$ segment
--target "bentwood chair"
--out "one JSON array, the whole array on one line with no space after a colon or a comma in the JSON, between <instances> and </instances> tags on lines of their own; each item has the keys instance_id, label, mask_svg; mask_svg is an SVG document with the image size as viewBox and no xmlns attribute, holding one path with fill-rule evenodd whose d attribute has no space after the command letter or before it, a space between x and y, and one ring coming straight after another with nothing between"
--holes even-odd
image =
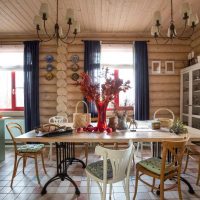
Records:
<instances>
[{"instance_id":1,"label":"bentwood chair","mask_svg":"<svg viewBox=\"0 0 200 200\"><path fill-rule=\"evenodd\" d=\"M18 145L15 140L15 133L20 132L18 133L23 134L23 132L22 128L19 124L10 122L6 126L6 127L12 139L14 145L15 155L14 166L13 173L11 181L11 188L15 177L17 174L17 170L20 160L23 159L23 174L26 166L27 157L28 158L33 158L35 161L35 168L37 180L40 185L40 180L39 178L38 171L37 156L40 155L42 160L42 163L45 174L46 174L46 171L44 163L43 155L45 148L44 149L44 144L30 144ZM19 160L18 158L19 156Z\"/></svg>"},{"instance_id":2,"label":"bentwood chair","mask_svg":"<svg viewBox=\"0 0 200 200\"><path fill-rule=\"evenodd\" d=\"M196 185L199 185L200 175L200 146L198 145L192 144L188 144L186 147L187 152L186 161L185 167L183 173L185 173L187 169L189 158L190 157L194 156L198 156L198 174L197 178ZM200 145L200 142L199 143Z\"/></svg>"},{"instance_id":3,"label":"bentwood chair","mask_svg":"<svg viewBox=\"0 0 200 200\"><path fill-rule=\"evenodd\" d=\"M68 123L68 119L67 116L54 116L50 118L49 119L49 123L55 124L58 125L63 125L67 123ZM88 143L84 143L85 149L85 156L86 160L85 164L87 165L88 159ZM50 143L49 158L50 162L52 162L52 149L53 145L54 144Z\"/></svg>"},{"instance_id":4,"label":"bentwood chair","mask_svg":"<svg viewBox=\"0 0 200 200\"><path fill-rule=\"evenodd\" d=\"M178 189L179 199L182 199L181 188L180 178L182 162L183 157L185 149L186 141L187 140L183 140L181 141L165 141L162 143L163 147L162 155L162 159L154 157L144 160L141 161L136 164L136 171L135 190L134 199L136 198L138 185L138 180L142 181L142 182L151 187L151 192L155 189L160 192L160 200L164 200L164 191L169 190L177 186L178 183ZM178 180L174 184L167 187L164 187L164 182L168 179L173 179L171 178L175 178ZM153 180L152 185L144 180L142 177L143 175L147 175L153 178ZM157 187L155 186L155 182L156 178L160 180L159 186ZM170 161L166 161L169 155L171 157Z\"/></svg>"},{"instance_id":5,"label":"bentwood chair","mask_svg":"<svg viewBox=\"0 0 200 200\"><path fill-rule=\"evenodd\" d=\"M121 181L123 181L125 190L126 200L130 200L129 187L129 183L130 169L133 156L134 152L134 146L132 142L129 142L129 147L126 149L118 150L108 149L101 146L97 146L95 149L95 153L98 155L103 156L103 160L98 161L90 164L89 163L85 170L87 177L87 185L88 199L90 199L90 181L92 180L96 181L100 189L101 195L101 200L105 200L106 198L106 194L107 184L110 184L110 192L109 196L111 199L112 189L112 184Z\"/></svg>"}]
</instances>

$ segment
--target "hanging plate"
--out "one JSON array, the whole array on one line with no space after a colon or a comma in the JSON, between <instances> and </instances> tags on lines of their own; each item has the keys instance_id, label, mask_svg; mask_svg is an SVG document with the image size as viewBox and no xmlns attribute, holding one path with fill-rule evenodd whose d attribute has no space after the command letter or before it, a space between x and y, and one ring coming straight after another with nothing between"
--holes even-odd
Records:
<instances>
[{"instance_id":1,"label":"hanging plate","mask_svg":"<svg viewBox=\"0 0 200 200\"><path fill-rule=\"evenodd\" d=\"M47 64L46 69L46 71L51 72L53 69L54 68L52 64Z\"/></svg>"},{"instance_id":2,"label":"hanging plate","mask_svg":"<svg viewBox=\"0 0 200 200\"><path fill-rule=\"evenodd\" d=\"M75 63L71 65L71 70L75 72L79 70L79 68L78 64L75 64Z\"/></svg>"},{"instance_id":3,"label":"hanging plate","mask_svg":"<svg viewBox=\"0 0 200 200\"><path fill-rule=\"evenodd\" d=\"M77 73L73 73L71 76L72 80L77 81L79 79L79 75Z\"/></svg>"},{"instance_id":4,"label":"hanging plate","mask_svg":"<svg viewBox=\"0 0 200 200\"><path fill-rule=\"evenodd\" d=\"M46 62L49 63L53 62L54 61L54 57L51 55L47 55L45 58Z\"/></svg>"},{"instance_id":5,"label":"hanging plate","mask_svg":"<svg viewBox=\"0 0 200 200\"><path fill-rule=\"evenodd\" d=\"M73 55L71 56L71 60L73 63L77 63L79 60L79 56L77 55Z\"/></svg>"},{"instance_id":6,"label":"hanging plate","mask_svg":"<svg viewBox=\"0 0 200 200\"><path fill-rule=\"evenodd\" d=\"M48 72L45 76L46 80L50 81L51 80L54 78L54 74L52 72Z\"/></svg>"}]
</instances>

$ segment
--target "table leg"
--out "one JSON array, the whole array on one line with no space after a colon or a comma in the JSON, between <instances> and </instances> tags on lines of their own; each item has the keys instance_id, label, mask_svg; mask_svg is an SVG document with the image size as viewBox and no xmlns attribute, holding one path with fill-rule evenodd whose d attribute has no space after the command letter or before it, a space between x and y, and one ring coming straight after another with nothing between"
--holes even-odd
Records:
<instances>
[{"instance_id":1,"label":"table leg","mask_svg":"<svg viewBox=\"0 0 200 200\"><path fill-rule=\"evenodd\" d=\"M155 142L153 142L153 157L157 157L161 158L161 143ZM188 187L188 192L191 194L195 194L195 192L192 186L191 185L185 178L181 177L180 176L181 181L183 181ZM169 153L168 155L168 161L172 160L171 159L171 155ZM158 190L157 192L159 193Z\"/></svg>"},{"instance_id":2,"label":"table leg","mask_svg":"<svg viewBox=\"0 0 200 200\"><path fill-rule=\"evenodd\" d=\"M71 182L75 188L75 194L79 195L80 193L80 192L77 185L76 184L70 177L67 172L68 167L74 162L80 162L84 168L86 167L85 163L83 161L76 158L75 157L75 144L73 143L59 142L61 143L56 143L56 148L57 174L48 181L47 182L44 186L41 192L42 195L46 194L47 191L46 190L47 186L52 182L56 180L61 179L61 181L67 180Z\"/></svg>"}]
</instances>

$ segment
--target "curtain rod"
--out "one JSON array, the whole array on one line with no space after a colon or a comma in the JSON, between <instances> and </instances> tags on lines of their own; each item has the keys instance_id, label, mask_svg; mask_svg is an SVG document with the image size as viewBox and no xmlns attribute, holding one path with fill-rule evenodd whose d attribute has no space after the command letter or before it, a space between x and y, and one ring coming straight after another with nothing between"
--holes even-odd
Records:
<instances>
[{"instance_id":1,"label":"curtain rod","mask_svg":"<svg viewBox=\"0 0 200 200\"><path fill-rule=\"evenodd\" d=\"M137 41L141 41L150 42L150 40L133 40L129 41L131 40L126 41L120 40L119 41L115 40L101 40L100 39L101 43L106 44L112 43L113 44L117 44L121 43L124 44L122 43L127 44L131 44ZM89 40L81 40L82 42L87 41Z\"/></svg>"}]
</instances>

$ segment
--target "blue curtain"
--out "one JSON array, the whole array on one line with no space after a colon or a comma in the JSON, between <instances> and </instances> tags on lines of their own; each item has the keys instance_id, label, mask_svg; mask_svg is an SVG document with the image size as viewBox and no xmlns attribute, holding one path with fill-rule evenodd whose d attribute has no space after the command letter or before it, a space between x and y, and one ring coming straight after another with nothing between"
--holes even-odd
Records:
<instances>
[{"instance_id":1,"label":"blue curtain","mask_svg":"<svg viewBox=\"0 0 200 200\"><path fill-rule=\"evenodd\" d=\"M24 44L24 105L25 125L25 130L26 132L31 130L39 126L40 125L39 112L39 41L25 41Z\"/></svg>"},{"instance_id":2,"label":"blue curtain","mask_svg":"<svg viewBox=\"0 0 200 200\"><path fill-rule=\"evenodd\" d=\"M136 41L135 44L135 119L138 120L148 120L149 118L149 82L148 63L148 59L147 42L143 41Z\"/></svg>"},{"instance_id":3,"label":"blue curtain","mask_svg":"<svg viewBox=\"0 0 200 200\"><path fill-rule=\"evenodd\" d=\"M84 71L89 74L92 79L93 82L100 83L99 72L100 74L100 60L101 48L100 41L84 41ZM88 100L84 99L87 103L89 108L89 112L91 113L91 117L97 117L97 112L95 104L92 102L88 102L86 101Z\"/></svg>"}]
</instances>

